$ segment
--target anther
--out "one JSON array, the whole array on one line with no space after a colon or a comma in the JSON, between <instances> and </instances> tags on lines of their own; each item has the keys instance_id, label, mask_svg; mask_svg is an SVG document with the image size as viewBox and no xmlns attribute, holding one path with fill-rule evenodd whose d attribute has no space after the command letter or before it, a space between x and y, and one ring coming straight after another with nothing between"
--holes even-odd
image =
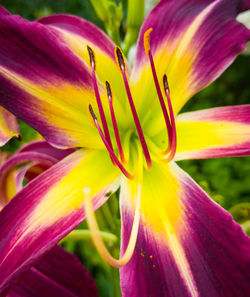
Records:
<instances>
[{"instance_id":1,"label":"anther","mask_svg":"<svg viewBox=\"0 0 250 297\"><path fill-rule=\"evenodd\" d=\"M111 158L122 172L128 179L132 179L135 177L129 173L120 162L114 153L113 149L111 147L107 141L101 129L96 116L90 103L89 105L89 110L92 117L94 121L94 123L104 144L106 147L111 157Z\"/></svg>"},{"instance_id":2,"label":"anther","mask_svg":"<svg viewBox=\"0 0 250 297\"><path fill-rule=\"evenodd\" d=\"M168 93L170 92L168 81L166 74L164 74L163 79L163 84L165 92L169 92Z\"/></svg>"},{"instance_id":3,"label":"anther","mask_svg":"<svg viewBox=\"0 0 250 297\"><path fill-rule=\"evenodd\" d=\"M146 55L150 56L149 57L151 69L155 85L159 100L161 106L167 129L168 135L168 139L169 141L167 150L164 152L166 153L170 151L172 139L172 129L166 106L163 98L156 71L154 63L153 58L150 47L150 33L151 33L153 29L151 28L144 33L144 47Z\"/></svg>"},{"instance_id":4,"label":"anther","mask_svg":"<svg viewBox=\"0 0 250 297\"><path fill-rule=\"evenodd\" d=\"M151 33L153 29L151 28L147 30L144 34L144 44L145 54L148 55L149 55L150 45L150 33Z\"/></svg>"},{"instance_id":5,"label":"anther","mask_svg":"<svg viewBox=\"0 0 250 297\"><path fill-rule=\"evenodd\" d=\"M115 55L117 63L119 66L122 72L124 69L124 71L126 70L126 66L124 56L120 48L118 47L116 47L115 50Z\"/></svg>"},{"instance_id":6,"label":"anther","mask_svg":"<svg viewBox=\"0 0 250 297\"><path fill-rule=\"evenodd\" d=\"M147 164L147 168L151 170L152 164L152 163L148 148L145 139L141 126L132 97L127 78L125 69L125 60L123 55L119 47L115 47L115 54L117 63L121 70L125 87L130 106L134 120L138 134L142 147L145 157Z\"/></svg>"},{"instance_id":7,"label":"anther","mask_svg":"<svg viewBox=\"0 0 250 297\"><path fill-rule=\"evenodd\" d=\"M95 70L95 57L94 52L91 47L90 48L87 44L87 48L89 55L91 68L94 68Z\"/></svg>"},{"instance_id":8,"label":"anther","mask_svg":"<svg viewBox=\"0 0 250 297\"><path fill-rule=\"evenodd\" d=\"M95 114L91 105L90 103L89 106L89 110L92 117L95 122L97 119L96 115Z\"/></svg>"},{"instance_id":9,"label":"anther","mask_svg":"<svg viewBox=\"0 0 250 297\"><path fill-rule=\"evenodd\" d=\"M118 149L120 157L122 163L125 163L124 153L122 147L120 136L116 119L113 107L113 99L111 87L108 81L106 81L107 96L108 96L110 112L113 125Z\"/></svg>"},{"instance_id":10,"label":"anther","mask_svg":"<svg viewBox=\"0 0 250 297\"><path fill-rule=\"evenodd\" d=\"M170 91L167 76L165 73L163 76L163 85L165 93L167 99L169 112L170 116L172 132L172 135L171 148L169 156L166 159L165 157L165 161L170 162L174 158L176 151L177 145L177 141L176 128L174 114L172 105L170 97Z\"/></svg>"},{"instance_id":11,"label":"anther","mask_svg":"<svg viewBox=\"0 0 250 297\"><path fill-rule=\"evenodd\" d=\"M108 99L109 98L113 99L112 98L112 94L111 87L108 81L106 81L106 87Z\"/></svg>"}]
</instances>

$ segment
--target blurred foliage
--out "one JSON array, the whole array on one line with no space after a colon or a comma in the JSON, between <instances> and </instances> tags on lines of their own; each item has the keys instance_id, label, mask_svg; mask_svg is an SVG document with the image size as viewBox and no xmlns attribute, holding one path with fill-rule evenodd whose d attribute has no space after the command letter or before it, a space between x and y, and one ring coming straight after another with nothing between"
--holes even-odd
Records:
<instances>
[{"instance_id":1,"label":"blurred foliage","mask_svg":"<svg viewBox=\"0 0 250 297\"><path fill-rule=\"evenodd\" d=\"M250 233L249 207L250 199L250 157L234 158L199 160L189 160L178 162L181 167L190 174L211 197L225 208L230 210L235 219L241 223L245 231ZM190 111L219 106L223 106L243 104L250 104L249 72L250 66L250 57L241 55L236 60L223 75L212 84L195 96L185 105L182 111ZM11 13L15 13L31 20L53 13L71 13L85 18L94 23L102 29L107 28L107 23L101 21L93 7L90 0L62 0L58 1L48 0L2 0L1 4L7 8ZM77 254L96 281L99 291L101 297L120 297L119 284L119 274L118 270L111 267L102 261L90 239L82 241L68 241L63 243L64 247ZM118 195L116 192L96 213L101 229L116 234L119 238L120 232L120 228ZM20 122L21 127L22 141L13 138L3 149L14 152L21 145L37 136L36 132L30 128L25 123ZM116 9L122 4L123 12L119 11L120 17L123 13L123 20L119 29L122 39L125 37L127 13L127 0L120 1L113 1L114 5L110 5ZM119 241L108 245L112 254L117 257L119 256ZM145 13L148 13L149 6L157 0L147 0L145 6ZM87 229L86 221L77 228Z\"/></svg>"}]
</instances>

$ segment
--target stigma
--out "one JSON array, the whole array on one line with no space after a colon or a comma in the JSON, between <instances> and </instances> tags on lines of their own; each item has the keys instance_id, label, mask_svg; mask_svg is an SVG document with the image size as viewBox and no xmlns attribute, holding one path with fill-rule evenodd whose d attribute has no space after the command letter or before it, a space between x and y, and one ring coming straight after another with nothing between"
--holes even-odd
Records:
<instances>
[{"instance_id":1,"label":"stigma","mask_svg":"<svg viewBox=\"0 0 250 297\"><path fill-rule=\"evenodd\" d=\"M133 179L134 175L128 172L128 171L125 167L126 161L124 155L122 144L115 114L113 103L113 97L111 85L108 81L105 82L106 86L108 102L109 102L109 110L111 117L115 139L118 148L119 158L115 154L112 143L109 130L104 111L97 83L96 72L96 60L94 50L89 46L87 46L90 61L90 65L96 101L99 111L102 127L100 125L92 106L89 104L89 111L95 126L107 150L114 165L118 167L125 176L129 179ZM162 81L163 92L166 99L164 100L162 93L156 70L150 45L150 35L153 30L151 27L144 33L144 45L145 53L149 60L154 83L164 118L168 137L168 146L163 153L163 161L169 162L173 160L176 152L177 142L175 120L170 95L170 91L166 73L163 74ZM124 56L120 48L116 46L114 52L116 62L122 76L127 96L128 101L138 136L146 163L147 170L151 170L152 166L152 162L150 153L142 128L136 109L128 81L126 70L126 64Z\"/></svg>"}]
</instances>

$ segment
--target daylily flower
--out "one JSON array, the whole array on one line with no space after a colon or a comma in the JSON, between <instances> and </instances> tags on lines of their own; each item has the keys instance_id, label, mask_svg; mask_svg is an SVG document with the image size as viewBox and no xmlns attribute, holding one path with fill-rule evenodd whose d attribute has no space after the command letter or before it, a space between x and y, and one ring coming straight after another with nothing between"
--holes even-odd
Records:
<instances>
[{"instance_id":1,"label":"daylily flower","mask_svg":"<svg viewBox=\"0 0 250 297\"><path fill-rule=\"evenodd\" d=\"M0 288L3 293L15 278L28 268L43 254L88 216L89 225L100 253L112 265L122 267L120 271L122 295L130 297L163 296L200 296L204 297L231 296L245 296L249 294L250 240L227 212L208 197L205 193L174 161L190 158L205 158L250 155L250 106L223 107L177 115L181 108L190 97L210 83L223 71L244 48L250 33L243 25L235 21L236 14L250 7L249 1L243 0L170 1L161 1L147 17L140 31L134 68L130 70L121 51L102 31L83 19L67 15L56 15L43 18L35 22L29 22L17 16L11 16L2 8L0 19L0 104L5 108L36 129L51 145L62 148L81 148L52 167L31 182L10 201L0 214ZM102 205L119 186L120 193L122 229L121 238L121 259L115 259L109 254L100 238L93 211Z\"/></svg>"},{"instance_id":2,"label":"daylily flower","mask_svg":"<svg viewBox=\"0 0 250 297\"><path fill-rule=\"evenodd\" d=\"M58 296L63 297L70 297L74 296L81 297L98 296L96 287L94 281L87 271L76 257L59 246L55 246L32 267L21 276L16 283L13 284L5 297L54 297ZM25 145L14 155L8 158L5 153L0 154L1 159L0 176L0 209L4 207L6 204L23 186L24 177L27 179L31 179L48 168L63 158L68 154L72 152L72 149L62 151L54 148L44 141L37 141ZM21 164L26 166L20 167Z\"/></svg>"}]
</instances>

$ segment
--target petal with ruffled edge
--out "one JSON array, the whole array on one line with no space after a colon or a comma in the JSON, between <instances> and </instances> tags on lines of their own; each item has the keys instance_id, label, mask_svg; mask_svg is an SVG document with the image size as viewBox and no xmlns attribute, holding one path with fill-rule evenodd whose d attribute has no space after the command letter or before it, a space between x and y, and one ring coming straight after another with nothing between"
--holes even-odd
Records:
<instances>
[{"instance_id":1,"label":"petal with ruffled edge","mask_svg":"<svg viewBox=\"0 0 250 297\"><path fill-rule=\"evenodd\" d=\"M82 59L73 53L67 45L62 41L59 33L54 29L36 22L32 22L25 20L18 16L12 15L0 14L0 104L19 118L23 120L42 134L46 140L55 146L62 148L79 146L90 147L102 147L103 145L94 126L91 121L88 110L89 103L96 105L91 75L89 67ZM100 93L105 92L101 88Z\"/></svg>"},{"instance_id":2,"label":"petal with ruffled edge","mask_svg":"<svg viewBox=\"0 0 250 297\"><path fill-rule=\"evenodd\" d=\"M9 202L3 209L0 214L0 292L4 292L15 278L23 271L27 269L34 264L34 262L81 222L85 219L83 207L84 199L83 189L88 186L92 192L94 210L100 207L107 199L106 194L117 189L120 171L113 166L109 156L106 151L93 152L95 151L84 152L80 150L72 154L56 164L32 181Z\"/></svg>"},{"instance_id":3,"label":"petal with ruffled edge","mask_svg":"<svg viewBox=\"0 0 250 297\"><path fill-rule=\"evenodd\" d=\"M12 137L18 137L19 135L19 126L16 119L14 115L13 115L5 109L4 108L0 106L0 146L2 146L6 144Z\"/></svg>"},{"instance_id":4,"label":"petal with ruffled edge","mask_svg":"<svg viewBox=\"0 0 250 297\"><path fill-rule=\"evenodd\" d=\"M237 156L246 156L250 155L250 105L243 105L239 106L232 106L207 109L201 111L189 112L181 114L176 117L177 137L177 151L175 157L175 161L186 159L198 159L224 157ZM163 150L166 146L167 138L167 134L165 130L153 137L154 142Z\"/></svg>"},{"instance_id":5,"label":"petal with ruffled edge","mask_svg":"<svg viewBox=\"0 0 250 297\"><path fill-rule=\"evenodd\" d=\"M210 199L202 189L185 173L174 163L168 164L153 164L152 171L144 173L142 191L141 220L137 242L134 254L130 262L120 270L121 282L121 290L124 297L212 297L244 297L249 294L250 286L249 282L250 272L250 240L238 224L234 222L231 215ZM132 185L123 182L121 190L122 238L122 252L127 244L133 219L134 203L131 193Z\"/></svg>"},{"instance_id":6,"label":"petal with ruffled edge","mask_svg":"<svg viewBox=\"0 0 250 297\"><path fill-rule=\"evenodd\" d=\"M245 44L250 38L250 31L235 20L236 16L243 10L250 8L250 3L246 0L206 0L202 1L196 0L181 0L177 1L171 0L168 1L161 1L151 12L145 21L141 29L138 44L135 65L131 78L131 82L134 86L133 90L135 100L137 100L142 114L149 110L150 112L159 114L160 110L149 62L144 50L143 43L143 37L146 30L153 28L150 36L152 53L155 61L156 69L160 82L165 72L168 77L174 111L177 113L188 99L194 94L216 79L230 64L239 53L245 49Z\"/></svg>"},{"instance_id":7,"label":"petal with ruffled edge","mask_svg":"<svg viewBox=\"0 0 250 297\"><path fill-rule=\"evenodd\" d=\"M54 297L58 296L63 297L97 297L98 295L96 285L86 269L75 256L66 251L61 246L54 246L42 259L26 272L21 277L8 293L6 297Z\"/></svg>"}]
</instances>

